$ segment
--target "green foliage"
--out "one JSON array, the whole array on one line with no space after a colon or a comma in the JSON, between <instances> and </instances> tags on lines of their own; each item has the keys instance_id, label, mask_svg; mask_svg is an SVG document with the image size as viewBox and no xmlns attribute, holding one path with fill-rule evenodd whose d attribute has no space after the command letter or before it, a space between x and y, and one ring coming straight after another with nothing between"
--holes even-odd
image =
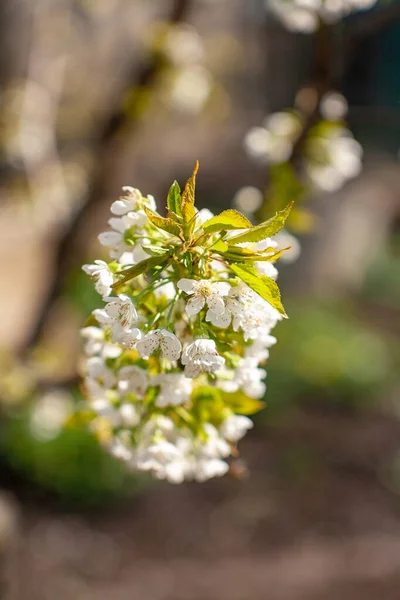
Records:
<instances>
[{"instance_id":1,"label":"green foliage","mask_svg":"<svg viewBox=\"0 0 400 600\"><path fill-rule=\"evenodd\" d=\"M169 212L174 213L179 217L183 216L182 215L181 207L180 203L181 193L180 187L177 181L174 181L169 190L167 198L167 207Z\"/></svg>"},{"instance_id":2,"label":"green foliage","mask_svg":"<svg viewBox=\"0 0 400 600\"><path fill-rule=\"evenodd\" d=\"M231 244L236 244L248 242L251 243L258 242L277 234L283 228L291 210L293 205L292 201L284 210L277 212L275 216L243 233L233 237L229 240Z\"/></svg>"},{"instance_id":3,"label":"green foliage","mask_svg":"<svg viewBox=\"0 0 400 600\"><path fill-rule=\"evenodd\" d=\"M149 245L145 245L147 246L143 246L143 250L148 254L151 256L158 257L163 256L167 251L167 249L161 246Z\"/></svg>"},{"instance_id":4,"label":"green foliage","mask_svg":"<svg viewBox=\"0 0 400 600\"><path fill-rule=\"evenodd\" d=\"M265 408L265 403L257 399L251 398L241 391L231 393L223 393L222 397L226 405L235 413L245 415L252 415L256 413Z\"/></svg>"},{"instance_id":5,"label":"green foliage","mask_svg":"<svg viewBox=\"0 0 400 600\"><path fill-rule=\"evenodd\" d=\"M290 246L285 248L263 255L265 254L258 254L253 256L249 256L248 255L247 260L265 262L274 262L280 258L283 254L285 252L290 249Z\"/></svg>"},{"instance_id":6,"label":"green foliage","mask_svg":"<svg viewBox=\"0 0 400 600\"><path fill-rule=\"evenodd\" d=\"M95 308L100 308L103 304L99 295L96 291L90 278L80 269L78 270L74 270L69 273L65 291L65 298L71 303L72 307L85 317Z\"/></svg>"},{"instance_id":7,"label":"green foliage","mask_svg":"<svg viewBox=\"0 0 400 600\"><path fill-rule=\"evenodd\" d=\"M115 289L119 288L123 284L127 282L148 271L157 266L161 266L166 264L170 255L168 251L158 256L151 257L140 262L132 267L125 269L121 272L122 277L115 283L113 284L112 288Z\"/></svg>"},{"instance_id":8,"label":"green foliage","mask_svg":"<svg viewBox=\"0 0 400 600\"><path fill-rule=\"evenodd\" d=\"M198 422L203 423L211 423L217 427L224 419L226 410L224 402L222 398L222 393L220 389L209 386L202 386L195 389L192 394L192 398L193 407L192 412Z\"/></svg>"},{"instance_id":9,"label":"green foliage","mask_svg":"<svg viewBox=\"0 0 400 600\"><path fill-rule=\"evenodd\" d=\"M199 167L198 161L197 160L191 176L186 183L186 184L181 196L181 211L183 219L184 230L186 237L190 237L190 235L193 231L195 227L195 219L196 215L195 204L195 194L196 178Z\"/></svg>"},{"instance_id":10,"label":"green foliage","mask_svg":"<svg viewBox=\"0 0 400 600\"><path fill-rule=\"evenodd\" d=\"M248 263L252 261L276 261L282 254L284 249L276 251L272 248L261 251L237 246L242 243L255 243L275 235L282 229L290 213L293 203L288 204L284 210L277 212L275 216L257 226L253 226L247 218L236 210L226 210L215 216L196 228L195 189L199 163L196 162L193 172L179 198L180 189L176 181L170 188L167 200L168 217L164 218L154 211L145 206L146 215L154 226L173 236L164 238L161 251L154 244L144 248L150 257L134 266L123 270L119 273L120 279L112 286L114 290L119 289L123 284L156 267L165 267L168 263L176 272L180 268L179 263L183 264L191 275L196 274L203 277L207 275L199 269L199 262L203 260L203 269L217 254L225 260L232 272L275 308L281 315L286 316L281 300L278 286L272 279L259 273L255 267ZM246 231L233 237L227 237L228 230L245 229ZM222 234L218 239L212 238L218 233Z\"/></svg>"},{"instance_id":11,"label":"green foliage","mask_svg":"<svg viewBox=\"0 0 400 600\"><path fill-rule=\"evenodd\" d=\"M148 218L152 224L161 229L173 235L178 236L182 233L181 227L171 218L165 218L161 216L157 213L146 207L143 208Z\"/></svg>"},{"instance_id":12,"label":"green foliage","mask_svg":"<svg viewBox=\"0 0 400 600\"><path fill-rule=\"evenodd\" d=\"M62 430L55 438L44 441L36 438L33 434L30 424L29 412L3 424L0 440L0 449L4 459L26 479L48 492L54 494L62 503L78 507L90 507L108 502L130 489L140 489L145 479L133 478L128 475L123 465L101 448L95 438L83 426Z\"/></svg>"},{"instance_id":13,"label":"green foliage","mask_svg":"<svg viewBox=\"0 0 400 600\"><path fill-rule=\"evenodd\" d=\"M243 229L247 229L252 227L251 222L243 215L239 212L233 209L229 209L224 211L218 215L214 216L203 224L202 228L205 232L210 233L218 232L226 230Z\"/></svg>"},{"instance_id":14,"label":"green foliage","mask_svg":"<svg viewBox=\"0 0 400 600\"><path fill-rule=\"evenodd\" d=\"M287 316L281 302L280 293L279 289L275 281L268 277L259 273L253 266L238 263L230 265L230 269L245 283L254 291L260 295L265 300L273 306L281 315L285 317Z\"/></svg>"},{"instance_id":15,"label":"green foliage","mask_svg":"<svg viewBox=\"0 0 400 600\"><path fill-rule=\"evenodd\" d=\"M394 355L396 351L391 345L396 344L398 353L398 343L376 330L368 320L363 321L358 318L350 305L316 304L310 298L290 302L289 309L292 318L280 329L279 342L274 349L268 361L268 414L288 408L298 401L314 402L318 406L328 404L336 407L366 409L385 395L395 385L396 373L396 366L390 355Z\"/></svg>"}]
</instances>

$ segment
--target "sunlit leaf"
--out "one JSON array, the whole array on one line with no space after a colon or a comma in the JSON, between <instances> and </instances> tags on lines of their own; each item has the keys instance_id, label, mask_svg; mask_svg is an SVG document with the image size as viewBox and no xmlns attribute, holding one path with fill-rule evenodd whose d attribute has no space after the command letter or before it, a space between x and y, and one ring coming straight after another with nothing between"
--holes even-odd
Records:
<instances>
[{"instance_id":1,"label":"sunlit leaf","mask_svg":"<svg viewBox=\"0 0 400 600\"><path fill-rule=\"evenodd\" d=\"M243 233L233 237L228 241L232 244L235 244L261 241L276 234L283 228L292 207L293 203L290 203L284 210L277 212L275 216Z\"/></svg>"},{"instance_id":2,"label":"sunlit leaf","mask_svg":"<svg viewBox=\"0 0 400 600\"><path fill-rule=\"evenodd\" d=\"M274 262L280 258L283 254L283 253L291 248L291 246L284 248L272 253L268 254L257 254L256 256L248 257L247 260L257 261L264 262Z\"/></svg>"},{"instance_id":3,"label":"sunlit leaf","mask_svg":"<svg viewBox=\"0 0 400 600\"><path fill-rule=\"evenodd\" d=\"M215 216L203 223L202 228L205 232L210 233L226 230L243 229L247 229L252 227L251 222L243 215L239 212L233 209L229 209L224 211L218 215Z\"/></svg>"},{"instance_id":4,"label":"sunlit leaf","mask_svg":"<svg viewBox=\"0 0 400 600\"><path fill-rule=\"evenodd\" d=\"M281 302L280 292L278 286L275 281L265 275L260 274L254 266L242 263L234 263L229 265L231 270L245 283L254 291L257 293L280 313L285 317L287 316Z\"/></svg>"},{"instance_id":5,"label":"sunlit leaf","mask_svg":"<svg viewBox=\"0 0 400 600\"><path fill-rule=\"evenodd\" d=\"M193 407L192 412L200 423L211 423L217 426L221 423L224 418L225 412L225 406L222 397L222 393L220 389L209 386L200 386L193 391L191 399Z\"/></svg>"},{"instance_id":6,"label":"sunlit leaf","mask_svg":"<svg viewBox=\"0 0 400 600\"><path fill-rule=\"evenodd\" d=\"M180 199L180 207L183 218L185 234L190 236L195 226L195 222L196 212L194 204L195 202L195 195L196 177L199 167L199 163L197 160L192 174L187 181Z\"/></svg>"},{"instance_id":7,"label":"sunlit leaf","mask_svg":"<svg viewBox=\"0 0 400 600\"><path fill-rule=\"evenodd\" d=\"M238 391L233 393L223 393L222 398L225 404L229 406L234 413L245 415L251 415L258 412L264 408L265 408L265 403L260 400L248 397L244 392Z\"/></svg>"},{"instance_id":8,"label":"sunlit leaf","mask_svg":"<svg viewBox=\"0 0 400 600\"><path fill-rule=\"evenodd\" d=\"M148 255L153 256L157 256L157 257L161 256L166 253L167 249L159 246L150 245L146 245L148 246L142 246L143 249Z\"/></svg>"},{"instance_id":9,"label":"sunlit leaf","mask_svg":"<svg viewBox=\"0 0 400 600\"><path fill-rule=\"evenodd\" d=\"M179 236L181 232L180 226L174 221L170 218L165 218L161 216L157 213L146 207L143 208L148 218L152 224L161 229L175 236Z\"/></svg>"},{"instance_id":10,"label":"sunlit leaf","mask_svg":"<svg viewBox=\"0 0 400 600\"><path fill-rule=\"evenodd\" d=\"M135 278L145 272L157 266L161 266L165 264L168 260L170 256L169 252L165 252L164 254L160 256L150 257L142 261L130 268L126 269L121 272L121 278L115 283L111 286L115 290L123 284L130 280Z\"/></svg>"},{"instance_id":11,"label":"sunlit leaf","mask_svg":"<svg viewBox=\"0 0 400 600\"><path fill-rule=\"evenodd\" d=\"M181 193L180 187L177 181L174 181L169 190L167 198L167 206L168 210L174 213L179 216L182 216L181 209L180 201Z\"/></svg>"},{"instance_id":12,"label":"sunlit leaf","mask_svg":"<svg viewBox=\"0 0 400 600\"><path fill-rule=\"evenodd\" d=\"M219 240L213 244L210 248L210 250L212 250L218 253L222 253L227 251L228 249L228 245L225 241L221 240Z\"/></svg>"}]
</instances>

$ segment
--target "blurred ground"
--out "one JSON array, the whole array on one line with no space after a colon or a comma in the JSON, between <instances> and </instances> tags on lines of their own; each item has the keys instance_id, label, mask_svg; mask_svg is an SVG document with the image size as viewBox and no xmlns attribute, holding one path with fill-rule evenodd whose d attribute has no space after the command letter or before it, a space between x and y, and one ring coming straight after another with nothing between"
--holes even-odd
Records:
<instances>
[{"instance_id":1,"label":"blurred ground","mask_svg":"<svg viewBox=\"0 0 400 600\"><path fill-rule=\"evenodd\" d=\"M16 561L19 576L15 592L15 599L47 600L51 598L74 599L210 600L279 599L373 599L377 597L396 600L400 581L400 507L396 493L388 488L386 474L398 449L400 424L374 412L355 419L353 415L327 414L299 411L283 423L268 427L264 434L255 434L240 446L251 470L249 479L239 482L228 478L203 485L174 486L155 484L140 496L122 501L111 510L94 511L89 515L51 511L39 501L27 501L22 511L19 551Z\"/></svg>"}]
</instances>

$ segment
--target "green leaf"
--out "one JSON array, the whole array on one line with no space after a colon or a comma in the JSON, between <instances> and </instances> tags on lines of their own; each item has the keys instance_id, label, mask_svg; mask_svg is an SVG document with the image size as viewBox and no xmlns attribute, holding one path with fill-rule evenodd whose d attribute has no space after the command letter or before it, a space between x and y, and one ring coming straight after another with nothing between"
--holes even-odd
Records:
<instances>
[{"instance_id":1,"label":"green leaf","mask_svg":"<svg viewBox=\"0 0 400 600\"><path fill-rule=\"evenodd\" d=\"M267 210L269 205L273 211L282 210L290 202L294 200L296 204L300 202L307 190L307 187L299 181L299 178L293 166L290 162L270 165L269 173L270 177L270 185L267 193L268 203L260 209L260 217L264 219L268 218L268 214Z\"/></svg>"},{"instance_id":2,"label":"green leaf","mask_svg":"<svg viewBox=\"0 0 400 600\"><path fill-rule=\"evenodd\" d=\"M145 272L157 266L163 265L167 262L170 257L169 251L160 256L151 257L142 261L130 268L126 269L121 272L121 278L115 283L111 286L113 290L117 289L123 284L135 278Z\"/></svg>"},{"instance_id":3,"label":"green leaf","mask_svg":"<svg viewBox=\"0 0 400 600\"><path fill-rule=\"evenodd\" d=\"M251 415L258 412L266 407L265 403L259 400L251 398L247 396L243 392L239 391L232 393L223 392L222 398L226 405L235 413L245 415Z\"/></svg>"},{"instance_id":4,"label":"green leaf","mask_svg":"<svg viewBox=\"0 0 400 600\"><path fill-rule=\"evenodd\" d=\"M182 216L180 202L181 192L180 187L177 181L174 181L169 190L167 198L167 206L168 210L174 213L179 216Z\"/></svg>"},{"instance_id":5,"label":"green leaf","mask_svg":"<svg viewBox=\"0 0 400 600\"><path fill-rule=\"evenodd\" d=\"M228 248L226 253L225 254L226 258L231 257L238 261L244 260L250 257L252 257L257 256L257 252L254 252L254 251L247 248L238 247L230 244L228 244Z\"/></svg>"},{"instance_id":6,"label":"green leaf","mask_svg":"<svg viewBox=\"0 0 400 600\"><path fill-rule=\"evenodd\" d=\"M260 274L254 266L242 263L229 264L231 270L245 283L254 291L275 308L282 316L287 317L287 316L281 302L280 291L275 281L265 275Z\"/></svg>"},{"instance_id":7,"label":"green leaf","mask_svg":"<svg viewBox=\"0 0 400 600\"><path fill-rule=\"evenodd\" d=\"M180 225L184 224L183 223L183 217L180 215L179 215L172 211L168 210L167 217L168 219L172 219L172 220Z\"/></svg>"},{"instance_id":8,"label":"green leaf","mask_svg":"<svg viewBox=\"0 0 400 600\"><path fill-rule=\"evenodd\" d=\"M247 260L257 261L264 262L274 262L280 258L284 252L290 249L292 247L288 247L284 248L270 254L257 254L256 256L248 257Z\"/></svg>"},{"instance_id":9,"label":"green leaf","mask_svg":"<svg viewBox=\"0 0 400 600\"><path fill-rule=\"evenodd\" d=\"M222 240L219 240L213 244L209 249L218 253L222 253L227 251L228 249L228 244Z\"/></svg>"},{"instance_id":10,"label":"green leaf","mask_svg":"<svg viewBox=\"0 0 400 600\"><path fill-rule=\"evenodd\" d=\"M193 173L186 183L180 199L180 207L183 218L184 228L185 233L188 237L192 233L195 226L195 222L196 212L194 204L195 202L195 195L196 177L199 167L199 162L196 161Z\"/></svg>"},{"instance_id":11,"label":"green leaf","mask_svg":"<svg viewBox=\"0 0 400 600\"><path fill-rule=\"evenodd\" d=\"M202 229L207 233L219 232L224 230L245 229L251 228L252 226L251 222L243 215L239 212L233 209L228 209L206 221L202 226Z\"/></svg>"},{"instance_id":12,"label":"green leaf","mask_svg":"<svg viewBox=\"0 0 400 600\"><path fill-rule=\"evenodd\" d=\"M174 221L170 218L165 218L161 216L157 213L146 207L143 208L148 218L152 224L161 229L171 234L179 237L181 233L181 229L179 225Z\"/></svg>"},{"instance_id":13,"label":"green leaf","mask_svg":"<svg viewBox=\"0 0 400 600\"><path fill-rule=\"evenodd\" d=\"M234 244L256 242L263 240L276 234L283 228L287 218L293 205L292 201L284 210L277 212L275 216L260 224L250 229L246 232L230 238L229 243Z\"/></svg>"},{"instance_id":14,"label":"green leaf","mask_svg":"<svg viewBox=\"0 0 400 600\"><path fill-rule=\"evenodd\" d=\"M223 421L225 413L225 406L222 400L222 392L217 388L209 386L200 386L194 390L191 397L192 403L192 412L196 420L202 423L211 423L217 426Z\"/></svg>"},{"instance_id":15,"label":"green leaf","mask_svg":"<svg viewBox=\"0 0 400 600\"><path fill-rule=\"evenodd\" d=\"M145 246L142 246L143 250L149 255L154 257L157 256L157 257L161 256L166 253L167 249L159 246L149 245Z\"/></svg>"}]
</instances>

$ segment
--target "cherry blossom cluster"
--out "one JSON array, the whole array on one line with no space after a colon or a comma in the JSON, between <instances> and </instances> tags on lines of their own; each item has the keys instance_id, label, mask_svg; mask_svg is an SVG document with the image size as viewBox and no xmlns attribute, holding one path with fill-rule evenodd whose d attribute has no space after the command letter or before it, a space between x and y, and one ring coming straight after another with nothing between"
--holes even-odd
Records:
<instances>
[{"instance_id":1,"label":"cherry blossom cluster","mask_svg":"<svg viewBox=\"0 0 400 600\"><path fill-rule=\"evenodd\" d=\"M254 424L248 416L262 409L266 374L262 366L268 358L270 347L277 341L270 332L285 315L276 281L277 271L273 263L284 253L270 237L281 231L291 206L255 228L247 218L236 210L227 210L216 216L206 209L197 211L194 204L197 165L182 193L176 181L168 193L166 218L157 213L154 199L131 187L123 187L123 195L111 205L110 228L99 235L99 241L109 254L109 260L97 260L82 267L91 278L105 305L94 311L82 331L85 357L82 366L86 401L82 411L89 426L109 452L124 461L132 471L146 471L158 478L178 483L188 480L202 481L225 474L229 469L229 456L237 453L236 444Z\"/></svg>"},{"instance_id":2,"label":"cherry blossom cluster","mask_svg":"<svg viewBox=\"0 0 400 600\"><path fill-rule=\"evenodd\" d=\"M251 128L245 136L244 144L248 155L262 163L271 165L285 163L291 158L296 143L301 137L303 175L304 179L318 189L325 191L335 191L339 189L350 179L358 175L362 169L362 147L354 138L344 122L347 111L347 104L345 98L336 92L329 92L322 97L318 109L322 118L305 132L306 119L300 110L286 110L269 115L264 121L262 126Z\"/></svg>"},{"instance_id":3,"label":"cherry blossom cluster","mask_svg":"<svg viewBox=\"0 0 400 600\"><path fill-rule=\"evenodd\" d=\"M153 43L153 51L161 55L170 68L164 70L162 81L162 97L164 103L180 112L191 114L198 114L204 109L211 95L215 82L212 74L207 65L205 48L202 39L194 27L186 23L176 23L166 26L164 22L154 28Z\"/></svg>"},{"instance_id":4,"label":"cherry blossom cluster","mask_svg":"<svg viewBox=\"0 0 400 600\"><path fill-rule=\"evenodd\" d=\"M266 0L266 8L270 10L277 16L287 29L298 32L307 33L311 33L317 30L321 21L329 24L334 23L345 16L356 11L369 9L375 5L378 0Z\"/></svg>"}]
</instances>

